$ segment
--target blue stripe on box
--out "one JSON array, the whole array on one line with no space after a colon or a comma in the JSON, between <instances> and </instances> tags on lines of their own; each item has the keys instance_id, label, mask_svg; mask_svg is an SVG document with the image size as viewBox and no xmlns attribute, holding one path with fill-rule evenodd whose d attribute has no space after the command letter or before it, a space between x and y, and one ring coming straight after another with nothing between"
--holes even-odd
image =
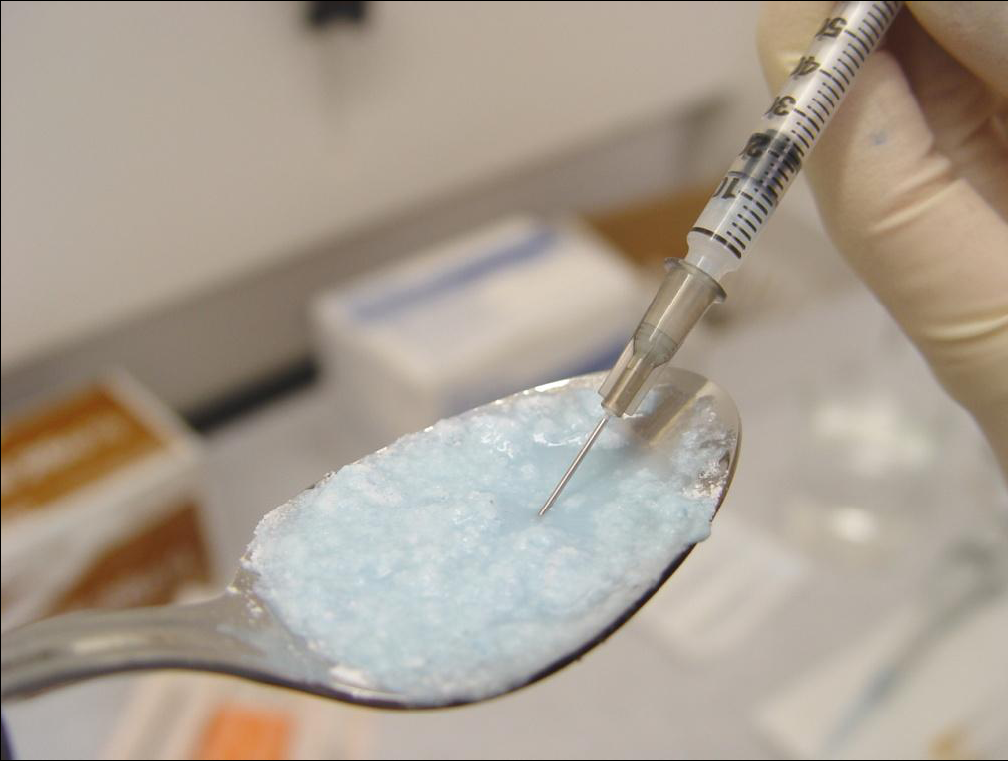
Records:
<instances>
[{"instance_id":1,"label":"blue stripe on box","mask_svg":"<svg viewBox=\"0 0 1008 761\"><path fill-rule=\"evenodd\" d=\"M363 322L372 322L381 320L484 278L496 272L545 255L556 238L555 230L544 228L521 241L491 252L465 264L438 274L426 281L405 287L353 305L351 311L354 317Z\"/></svg>"}]
</instances>

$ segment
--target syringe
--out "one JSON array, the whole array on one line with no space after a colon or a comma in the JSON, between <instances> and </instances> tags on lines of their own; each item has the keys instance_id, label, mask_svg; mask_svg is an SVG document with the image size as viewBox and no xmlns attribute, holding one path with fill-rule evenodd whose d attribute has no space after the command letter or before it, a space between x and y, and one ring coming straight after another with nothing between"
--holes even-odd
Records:
<instances>
[{"instance_id":1,"label":"syringe","mask_svg":"<svg viewBox=\"0 0 1008 761\"><path fill-rule=\"evenodd\" d=\"M634 413L667 364L710 305L726 297L720 281L736 268L770 217L839 106L871 52L876 48L901 7L901 2L838 2L821 24L804 56L797 62L782 90L777 94L687 235L688 252L686 258L666 260L667 275L627 346L599 389L605 413L539 513L543 515L554 503L610 418Z\"/></svg>"}]
</instances>

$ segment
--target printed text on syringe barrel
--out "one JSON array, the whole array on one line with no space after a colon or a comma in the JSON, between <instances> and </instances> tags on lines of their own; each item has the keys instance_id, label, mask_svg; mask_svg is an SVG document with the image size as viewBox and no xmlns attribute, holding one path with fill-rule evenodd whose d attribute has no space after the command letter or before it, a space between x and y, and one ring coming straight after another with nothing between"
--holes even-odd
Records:
<instances>
[{"instance_id":1,"label":"printed text on syringe barrel","mask_svg":"<svg viewBox=\"0 0 1008 761\"><path fill-rule=\"evenodd\" d=\"M798 61L786 83L762 117L759 130L751 135L689 233L713 239L739 260L761 230L836 110L871 51L876 47L901 5L897 2L838 3L821 25L808 52Z\"/></svg>"}]
</instances>

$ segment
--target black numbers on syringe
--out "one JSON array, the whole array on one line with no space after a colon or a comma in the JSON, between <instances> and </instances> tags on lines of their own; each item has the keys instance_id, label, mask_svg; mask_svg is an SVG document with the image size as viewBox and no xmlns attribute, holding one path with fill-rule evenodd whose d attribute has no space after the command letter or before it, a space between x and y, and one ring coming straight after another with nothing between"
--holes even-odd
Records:
<instances>
[{"instance_id":1,"label":"black numbers on syringe","mask_svg":"<svg viewBox=\"0 0 1008 761\"><path fill-rule=\"evenodd\" d=\"M803 56L789 75L793 78L798 78L809 74L817 70L820 66L819 62L812 56Z\"/></svg>"},{"instance_id":2,"label":"black numbers on syringe","mask_svg":"<svg viewBox=\"0 0 1008 761\"><path fill-rule=\"evenodd\" d=\"M742 179L740 176L728 175L723 178L711 197L723 199L732 199L736 198L736 192Z\"/></svg>"},{"instance_id":3,"label":"black numbers on syringe","mask_svg":"<svg viewBox=\"0 0 1008 761\"><path fill-rule=\"evenodd\" d=\"M846 26L847 20L842 17L827 17L824 21L816 35L815 39L834 38L839 36Z\"/></svg>"},{"instance_id":4,"label":"black numbers on syringe","mask_svg":"<svg viewBox=\"0 0 1008 761\"><path fill-rule=\"evenodd\" d=\"M791 96L777 96L771 104L770 108L764 113L764 116L785 116L790 113L796 102L795 98Z\"/></svg>"},{"instance_id":5,"label":"black numbers on syringe","mask_svg":"<svg viewBox=\"0 0 1008 761\"><path fill-rule=\"evenodd\" d=\"M762 198L766 205L775 206L782 192L791 179L800 169L804 155L801 149L795 142L772 128L763 132L752 133L728 174L722 179L711 198L731 200L740 195L755 203L758 199L748 193L753 193ZM766 215L767 211L763 203L757 205ZM757 214L760 224L764 220Z\"/></svg>"},{"instance_id":6,"label":"black numbers on syringe","mask_svg":"<svg viewBox=\"0 0 1008 761\"><path fill-rule=\"evenodd\" d=\"M773 135L766 133L755 133L750 136L745 146L739 155L745 158L758 158L764 154L772 139Z\"/></svg>"}]
</instances>

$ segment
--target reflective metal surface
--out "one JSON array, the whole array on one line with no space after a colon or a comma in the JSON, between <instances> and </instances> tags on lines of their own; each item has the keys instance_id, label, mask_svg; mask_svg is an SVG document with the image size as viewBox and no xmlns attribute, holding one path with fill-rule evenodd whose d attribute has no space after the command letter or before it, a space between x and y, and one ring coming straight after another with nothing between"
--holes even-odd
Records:
<instances>
[{"instance_id":1,"label":"reflective metal surface","mask_svg":"<svg viewBox=\"0 0 1008 761\"><path fill-rule=\"evenodd\" d=\"M286 629L252 591L253 577L241 571L223 596L195 605L74 613L35 623L2 635L2 699L23 698L55 687L108 674L134 670L172 668L223 673L358 704L399 709L423 709L457 705L467 701L435 700L423 702L372 689L354 681L352 664L333 663L316 655L306 643ZM683 370L669 369L655 388L648 414L620 421L629 433L647 442L657 457L672 459L696 411L710 412L728 436L710 444L725 450L715 470L696 474L690 489L714 497L719 508L734 475L741 428L737 409L726 392L701 376ZM687 556L691 548L673 557L658 582L615 620L574 651L560 654L549 666L512 690L533 683L581 657L626 622L657 590ZM567 387L598 388L602 373L574 378L521 392L526 395L555 393Z\"/></svg>"}]
</instances>

